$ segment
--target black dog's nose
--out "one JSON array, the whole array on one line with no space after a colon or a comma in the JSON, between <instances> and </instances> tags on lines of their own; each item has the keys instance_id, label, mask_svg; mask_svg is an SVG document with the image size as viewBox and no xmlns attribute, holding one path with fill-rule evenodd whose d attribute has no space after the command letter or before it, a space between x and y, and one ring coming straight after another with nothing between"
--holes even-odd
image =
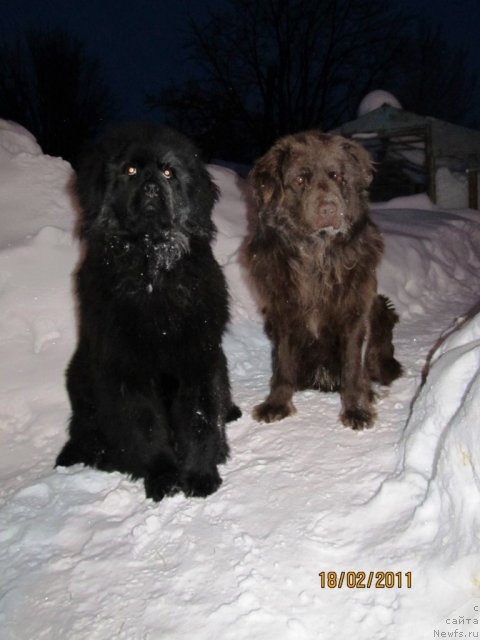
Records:
<instances>
[{"instance_id":1,"label":"black dog's nose","mask_svg":"<svg viewBox=\"0 0 480 640\"><path fill-rule=\"evenodd\" d=\"M146 182L143 188L145 193L147 197L152 198L158 197L160 189L158 184L154 182Z\"/></svg>"}]
</instances>

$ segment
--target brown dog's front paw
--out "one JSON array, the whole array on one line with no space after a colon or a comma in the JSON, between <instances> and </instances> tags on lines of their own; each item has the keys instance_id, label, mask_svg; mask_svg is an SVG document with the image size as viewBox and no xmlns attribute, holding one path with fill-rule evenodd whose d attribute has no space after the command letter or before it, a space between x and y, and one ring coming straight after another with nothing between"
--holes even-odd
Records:
<instances>
[{"instance_id":1,"label":"brown dog's front paw","mask_svg":"<svg viewBox=\"0 0 480 640\"><path fill-rule=\"evenodd\" d=\"M296 409L291 401L283 404L276 404L265 401L254 407L252 414L253 418L258 421L261 422L269 423L281 420L296 413Z\"/></svg>"},{"instance_id":2,"label":"brown dog's front paw","mask_svg":"<svg viewBox=\"0 0 480 640\"><path fill-rule=\"evenodd\" d=\"M370 409L352 408L354 409L347 409L342 412L340 417L343 424L348 427L352 428L354 430L362 430L373 426L376 416L376 412Z\"/></svg>"}]
</instances>

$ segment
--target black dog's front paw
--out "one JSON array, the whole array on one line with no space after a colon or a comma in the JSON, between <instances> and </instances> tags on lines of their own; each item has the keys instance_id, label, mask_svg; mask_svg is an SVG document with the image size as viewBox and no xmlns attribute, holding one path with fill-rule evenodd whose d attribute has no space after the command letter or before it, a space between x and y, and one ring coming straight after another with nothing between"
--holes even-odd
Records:
<instances>
[{"instance_id":1,"label":"black dog's front paw","mask_svg":"<svg viewBox=\"0 0 480 640\"><path fill-rule=\"evenodd\" d=\"M183 491L187 497L205 497L215 492L219 488L222 483L222 480L216 469L211 473L197 473L191 472L186 475L183 484Z\"/></svg>"},{"instance_id":2,"label":"black dog's front paw","mask_svg":"<svg viewBox=\"0 0 480 640\"><path fill-rule=\"evenodd\" d=\"M57 457L55 464L55 466L61 466L68 467L80 463L89 466L96 467L102 458L103 451L99 451L94 442L89 442L88 450L79 443L71 439L66 442L66 443Z\"/></svg>"},{"instance_id":3,"label":"black dog's front paw","mask_svg":"<svg viewBox=\"0 0 480 640\"><path fill-rule=\"evenodd\" d=\"M376 412L371 409L363 409L356 407L358 408L346 409L342 412L340 417L343 424L348 427L352 428L354 430L362 430L373 426L376 416Z\"/></svg>"},{"instance_id":4,"label":"black dog's front paw","mask_svg":"<svg viewBox=\"0 0 480 640\"><path fill-rule=\"evenodd\" d=\"M242 412L238 406L234 404L232 404L228 412L227 413L225 421L228 423L234 421L238 419L242 416Z\"/></svg>"},{"instance_id":5,"label":"black dog's front paw","mask_svg":"<svg viewBox=\"0 0 480 640\"><path fill-rule=\"evenodd\" d=\"M174 495L181 490L179 478L177 470L172 469L158 472L151 473L145 476L144 481L145 490L147 498L151 498L156 502L160 501L165 497Z\"/></svg>"},{"instance_id":6,"label":"black dog's front paw","mask_svg":"<svg viewBox=\"0 0 480 640\"><path fill-rule=\"evenodd\" d=\"M58 455L56 459L55 466L62 466L66 467L74 465L74 464L83 462L83 452L77 447L69 440L64 446L61 451Z\"/></svg>"}]
</instances>

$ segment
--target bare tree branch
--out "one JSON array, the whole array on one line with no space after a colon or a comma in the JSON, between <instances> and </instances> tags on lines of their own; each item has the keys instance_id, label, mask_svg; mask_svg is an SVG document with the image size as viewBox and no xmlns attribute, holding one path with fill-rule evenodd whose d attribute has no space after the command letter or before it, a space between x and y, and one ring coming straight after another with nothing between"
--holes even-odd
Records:
<instances>
[{"instance_id":1,"label":"bare tree branch","mask_svg":"<svg viewBox=\"0 0 480 640\"><path fill-rule=\"evenodd\" d=\"M327 130L355 116L360 101L370 90L380 88L399 92L409 105L417 94L417 103L433 108L434 100L442 100L446 113L459 113L449 98L455 91L463 105L467 105L469 92L463 88L468 75L464 70L464 54L460 52L441 63L448 72L442 83L433 69L432 50L442 44L438 33L418 39L413 37L412 17L387 0L234 0L229 0L226 9L211 11L205 24L191 20L187 45L192 58L198 62L199 72L195 81L174 85L157 96L148 95L148 103L152 108L161 107L167 112L173 125L180 125L213 155L248 160L263 152L279 135L315 127ZM461 72L457 78L451 71L454 63ZM408 63L408 57L415 58L414 65ZM429 102L425 92L432 96Z\"/></svg>"},{"instance_id":2,"label":"bare tree branch","mask_svg":"<svg viewBox=\"0 0 480 640\"><path fill-rule=\"evenodd\" d=\"M115 110L112 94L102 78L98 62L86 54L80 41L60 30L44 31L29 28L23 36L19 34L13 44L1 44L0 49L0 116L17 121L33 133L45 153L74 161L85 141L95 135L100 127L113 117Z\"/></svg>"}]
</instances>

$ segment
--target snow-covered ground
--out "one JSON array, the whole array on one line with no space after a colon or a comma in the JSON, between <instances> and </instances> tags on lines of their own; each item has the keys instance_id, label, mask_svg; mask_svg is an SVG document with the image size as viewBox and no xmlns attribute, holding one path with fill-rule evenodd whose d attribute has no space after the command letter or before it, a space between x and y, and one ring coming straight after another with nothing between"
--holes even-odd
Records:
<instances>
[{"instance_id":1,"label":"snow-covered ground","mask_svg":"<svg viewBox=\"0 0 480 640\"><path fill-rule=\"evenodd\" d=\"M218 492L205 500L175 497L158 504L145 499L142 483L82 467L53 470L54 459L64 441L69 408L62 375L75 343L75 309L70 280L80 249L72 237L75 215L70 195L71 168L60 159L44 156L30 135L16 125L0 122L0 595L0 639L5 640L158 640L347 640L421 640L440 637L480 637L480 317L478 313L480 260L480 213L471 211L447 213L426 205L423 198L393 202L373 213L386 239L386 253L379 275L380 289L394 301L402 319L395 332L396 351L407 372L378 402L379 419L372 430L356 433L340 425L338 394L300 393L296 395L297 416L272 425L258 425L249 416L250 409L266 395L270 373L269 346L238 260L238 251L247 229L244 185L234 172L214 166L210 170L223 194L214 214L219 230L215 251L227 274L232 298L232 324L225 342L235 399L245 414L228 428L232 458L222 470L224 483ZM370 572L391 572L379 582ZM365 571L364 589L358 574Z\"/></svg>"}]
</instances>

